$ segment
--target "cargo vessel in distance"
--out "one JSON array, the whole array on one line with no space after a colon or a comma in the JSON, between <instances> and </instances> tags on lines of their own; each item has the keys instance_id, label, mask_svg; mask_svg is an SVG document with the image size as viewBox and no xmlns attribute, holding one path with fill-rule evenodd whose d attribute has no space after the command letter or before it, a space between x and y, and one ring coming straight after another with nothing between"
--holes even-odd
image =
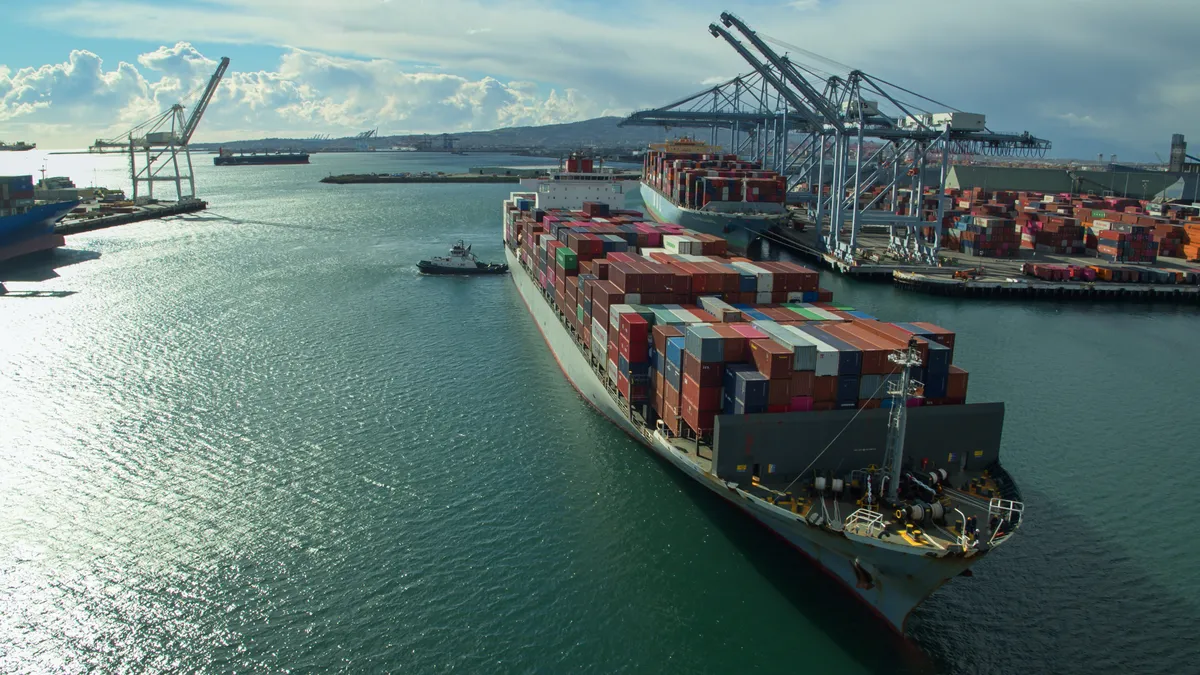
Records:
<instances>
[{"instance_id":1,"label":"cargo vessel in distance","mask_svg":"<svg viewBox=\"0 0 1200 675\"><path fill-rule=\"evenodd\" d=\"M309 164L309 154L304 152L290 153L241 153L235 154L230 150L220 149L217 157L214 157L214 164L218 166L255 165Z\"/></svg>"},{"instance_id":2,"label":"cargo vessel in distance","mask_svg":"<svg viewBox=\"0 0 1200 675\"><path fill-rule=\"evenodd\" d=\"M740 161L736 154L722 154L722 148L686 138L651 145L644 157L641 196L646 207L656 220L723 237L733 250L744 253L761 232L787 222L790 216L786 206L786 178L773 171L765 171L756 162Z\"/></svg>"},{"instance_id":3,"label":"cargo vessel in distance","mask_svg":"<svg viewBox=\"0 0 1200 675\"><path fill-rule=\"evenodd\" d=\"M0 151L28 151L36 148L36 144L31 144L21 141L11 144L1 141L0 142Z\"/></svg>"},{"instance_id":4,"label":"cargo vessel in distance","mask_svg":"<svg viewBox=\"0 0 1200 675\"><path fill-rule=\"evenodd\" d=\"M998 462L1004 407L1001 403L966 403L967 372L953 365L954 333L927 323L886 323L832 302L831 293L817 287L818 273L790 263L755 262L727 256L727 242L673 225L646 222L637 211L617 210L582 197L604 193L610 203L623 204L620 182L603 174L563 176L560 171L534 192L515 193L502 204L504 248L518 292L566 377L600 413L680 471L781 536L902 634L911 610L943 584L959 575L1011 538L1023 522L1019 491Z\"/></svg>"}]
</instances>

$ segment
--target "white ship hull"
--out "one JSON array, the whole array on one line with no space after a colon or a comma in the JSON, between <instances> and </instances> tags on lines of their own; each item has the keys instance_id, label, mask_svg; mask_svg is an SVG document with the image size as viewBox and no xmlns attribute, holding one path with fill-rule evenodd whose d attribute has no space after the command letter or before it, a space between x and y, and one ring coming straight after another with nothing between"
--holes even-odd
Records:
<instances>
[{"instance_id":1,"label":"white ship hull","mask_svg":"<svg viewBox=\"0 0 1200 675\"><path fill-rule=\"evenodd\" d=\"M631 421L616 398L609 391L534 280L506 244L505 251L514 281L526 306L564 374L583 397L612 422L689 476L775 532L859 598L891 627L902 634L910 611L943 584L975 563L981 555L934 558L891 550L888 544L857 537L853 539L842 533L810 525L791 511L751 496L734 485L706 472L685 453L675 448L662 436ZM862 583L862 570L870 575L870 583Z\"/></svg>"}]
</instances>

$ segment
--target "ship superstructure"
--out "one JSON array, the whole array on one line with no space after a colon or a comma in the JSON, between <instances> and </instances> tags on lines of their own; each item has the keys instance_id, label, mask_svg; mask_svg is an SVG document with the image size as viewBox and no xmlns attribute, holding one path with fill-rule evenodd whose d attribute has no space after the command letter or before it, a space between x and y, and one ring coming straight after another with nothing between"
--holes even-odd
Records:
<instances>
[{"instance_id":1,"label":"ship superstructure","mask_svg":"<svg viewBox=\"0 0 1200 675\"><path fill-rule=\"evenodd\" d=\"M817 274L798 265L752 261L725 255L726 245L677 225L646 222L641 215L582 198L592 193L581 187L572 203L564 191L515 193L503 205L505 251L517 289L568 380L604 415L684 473L780 535L901 632L912 609L942 585L1009 540L1021 524L1024 509L1018 490L998 462L1004 404L966 402L966 372L952 364L954 334L930 323L886 323L832 302L831 294L817 287Z\"/></svg>"}]
</instances>

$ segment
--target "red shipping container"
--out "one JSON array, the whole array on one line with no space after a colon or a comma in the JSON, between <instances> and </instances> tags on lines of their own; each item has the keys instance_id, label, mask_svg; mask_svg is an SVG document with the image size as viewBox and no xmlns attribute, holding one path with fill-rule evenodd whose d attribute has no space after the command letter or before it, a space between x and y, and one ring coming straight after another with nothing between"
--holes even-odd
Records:
<instances>
[{"instance_id":1,"label":"red shipping container","mask_svg":"<svg viewBox=\"0 0 1200 675\"><path fill-rule=\"evenodd\" d=\"M605 260L594 260L592 263L592 274L596 275L601 280L607 280L610 263Z\"/></svg>"},{"instance_id":2,"label":"red shipping container","mask_svg":"<svg viewBox=\"0 0 1200 675\"><path fill-rule=\"evenodd\" d=\"M665 424L672 434L676 435L680 434L679 422L680 422L678 407L667 404L664 408L658 411L660 416Z\"/></svg>"},{"instance_id":3,"label":"red shipping container","mask_svg":"<svg viewBox=\"0 0 1200 675\"><path fill-rule=\"evenodd\" d=\"M768 381L768 406L782 406L785 411L791 399L790 384L790 378L788 379L773 379Z\"/></svg>"},{"instance_id":4,"label":"red shipping container","mask_svg":"<svg viewBox=\"0 0 1200 675\"><path fill-rule=\"evenodd\" d=\"M681 393L673 386L668 382L666 382L664 377L664 388L663 392L664 404L678 409L682 399Z\"/></svg>"},{"instance_id":5,"label":"red shipping container","mask_svg":"<svg viewBox=\"0 0 1200 675\"><path fill-rule=\"evenodd\" d=\"M596 281L593 290L593 314L596 307L606 310L613 304L621 304L624 300L624 294L617 286L610 281Z\"/></svg>"},{"instance_id":6,"label":"red shipping container","mask_svg":"<svg viewBox=\"0 0 1200 675\"><path fill-rule=\"evenodd\" d=\"M697 381L684 374L682 381L681 397L684 404L691 403L695 405L701 410L719 410L721 406L721 398L722 392L721 387L701 387Z\"/></svg>"},{"instance_id":7,"label":"red shipping container","mask_svg":"<svg viewBox=\"0 0 1200 675\"><path fill-rule=\"evenodd\" d=\"M619 334L617 346L618 350L618 355L625 358L628 363L646 363L649 359L649 351L648 342L644 341L632 341L623 334Z\"/></svg>"},{"instance_id":8,"label":"red shipping container","mask_svg":"<svg viewBox=\"0 0 1200 675\"><path fill-rule=\"evenodd\" d=\"M705 363L700 362L695 356L688 352L684 352L683 359L683 374L689 376L703 387L720 387L723 381L723 374L724 364L715 362Z\"/></svg>"},{"instance_id":9,"label":"red shipping container","mask_svg":"<svg viewBox=\"0 0 1200 675\"><path fill-rule=\"evenodd\" d=\"M702 411L695 405L684 401L681 410L683 420L690 428L699 433L706 433L712 430L714 426L715 411Z\"/></svg>"},{"instance_id":10,"label":"red shipping container","mask_svg":"<svg viewBox=\"0 0 1200 675\"><path fill-rule=\"evenodd\" d=\"M968 372L961 368L951 365L950 367L947 391L947 398L965 400L967 394L968 376Z\"/></svg>"},{"instance_id":11,"label":"red shipping container","mask_svg":"<svg viewBox=\"0 0 1200 675\"><path fill-rule=\"evenodd\" d=\"M648 344L650 325L648 321L641 315L631 312L626 312L620 316L619 322L620 336L628 338L631 343L636 344Z\"/></svg>"}]
</instances>

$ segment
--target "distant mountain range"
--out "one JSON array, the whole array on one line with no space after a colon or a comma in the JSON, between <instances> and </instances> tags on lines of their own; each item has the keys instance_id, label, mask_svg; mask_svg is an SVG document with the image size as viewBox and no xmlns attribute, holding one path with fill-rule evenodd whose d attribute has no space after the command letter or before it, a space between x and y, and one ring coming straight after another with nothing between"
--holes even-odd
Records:
<instances>
[{"instance_id":1,"label":"distant mountain range","mask_svg":"<svg viewBox=\"0 0 1200 675\"><path fill-rule=\"evenodd\" d=\"M454 148L466 151L541 151L555 153L587 147L612 153L643 150L650 143L681 135L679 131L668 132L658 127L618 127L622 118L609 116L570 123L536 126L515 127L484 131L461 132L450 134L427 134L380 136L367 138L349 137L334 139L273 138L215 143L194 143L193 149L214 149L221 147L233 150L270 149L302 149L308 151L370 149L383 150L405 146L440 151L445 149L447 136L452 137Z\"/></svg>"}]
</instances>

